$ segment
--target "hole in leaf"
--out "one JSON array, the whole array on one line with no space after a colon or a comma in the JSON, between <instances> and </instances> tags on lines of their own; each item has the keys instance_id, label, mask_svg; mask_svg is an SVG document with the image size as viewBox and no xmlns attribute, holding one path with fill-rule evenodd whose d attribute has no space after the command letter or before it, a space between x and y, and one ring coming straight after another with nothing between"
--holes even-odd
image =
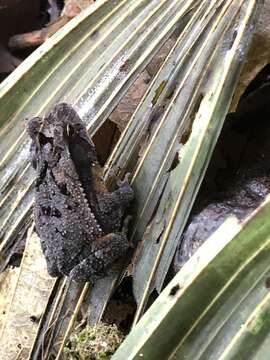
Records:
<instances>
[{"instance_id":1,"label":"hole in leaf","mask_svg":"<svg viewBox=\"0 0 270 360\"><path fill-rule=\"evenodd\" d=\"M38 318L34 315L31 315L30 318L31 322L35 323L38 322Z\"/></svg>"},{"instance_id":2,"label":"hole in leaf","mask_svg":"<svg viewBox=\"0 0 270 360\"><path fill-rule=\"evenodd\" d=\"M179 163L178 151L175 155L170 167L168 171L169 172L170 172L176 168Z\"/></svg>"},{"instance_id":3,"label":"hole in leaf","mask_svg":"<svg viewBox=\"0 0 270 360\"><path fill-rule=\"evenodd\" d=\"M270 289L270 277L267 277L265 281L265 287L268 289Z\"/></svg>"},{"instance_id":4,"label":"hole in leaf","mask_svg":"<svg viewBox=\"0 0 270 360\"><path fill-rule=\"evenodd\" d=\"M175 296L176 294L180 289L180 287L178 283L176 286L175 284L175 286L171 288L171 290L169 294L171 296Z\"/></svg>"}]
</instances>

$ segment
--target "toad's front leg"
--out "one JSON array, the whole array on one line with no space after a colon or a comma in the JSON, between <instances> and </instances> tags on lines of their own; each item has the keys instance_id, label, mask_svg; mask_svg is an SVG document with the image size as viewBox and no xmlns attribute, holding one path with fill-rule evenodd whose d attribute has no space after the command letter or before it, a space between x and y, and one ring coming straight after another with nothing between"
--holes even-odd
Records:
<instances>
[{"instance_id":1,"label":"toad's front leg","mask_svg":"<svg viewBox=\"0 0 270 360\"><path fill-rule=\"evenodd\" d=\"M71 279L78 282L89 281L94 282L98 279L104 276L108 267L123 255L131 245L127 238L128 223L130 219L129 215L125 220L123 227L122 232L116 233L111 233L99 238L93 242L92 247L92 251L90 255L80 263L74 267L70 273Z\"/></svg>"},{"instance_id":2,"label":"toad's front leg","mask_svg":"<svg viewBox=\"0 0 270 360\"><path fill-rule=\"evenodd\" d=\"M112 192L106 192L97 194L97 198L99 209L103 215L108 216L113 213L120 208L125 209L130 203L134 197L134 193L130 185L129 181L130 177L130 173L127 173L122 181L118 179L117 183L118 189Z\"/></svg>"}]
</instances>

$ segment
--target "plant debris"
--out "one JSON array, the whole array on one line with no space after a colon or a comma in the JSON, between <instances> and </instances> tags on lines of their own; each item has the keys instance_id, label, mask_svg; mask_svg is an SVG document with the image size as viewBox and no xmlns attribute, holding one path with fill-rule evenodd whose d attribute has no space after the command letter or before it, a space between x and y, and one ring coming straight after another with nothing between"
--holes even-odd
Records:
<instances>
[{"instance_id":1,"label":"plant debris","mask_svg":"<svg viewBox=\"0 0 270 360\"><path fill-rule=\"evenodd\" d=\"M94 327L86 326L82 331L78 331L71 335L69 340L64 349L65 359L68 360L73 360L77 359L84 360L106 360L111 358L111 357L120 345L124 338L124 336L118 329L116 325L108 325L104 323L100 323Z\"/></svg>"}]
</instances>

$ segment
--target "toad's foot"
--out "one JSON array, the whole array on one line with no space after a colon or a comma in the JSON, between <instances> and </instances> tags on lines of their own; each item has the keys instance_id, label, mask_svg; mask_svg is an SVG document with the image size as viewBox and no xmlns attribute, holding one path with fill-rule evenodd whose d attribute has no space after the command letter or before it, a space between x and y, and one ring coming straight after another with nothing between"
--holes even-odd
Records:
<instances>
[{"instance_id":1,"label":"toad's foot","mask_svg":"<svg viewBox=\"0 0 270 360\"><path fill-rule=\"evenodd\" d=\"M123 180L117 180L117 185L119 188L124 187L128 185L129 186L131 178L131 173L127 172L129 173L126 173Z\"/></svg>"}]
</instances>

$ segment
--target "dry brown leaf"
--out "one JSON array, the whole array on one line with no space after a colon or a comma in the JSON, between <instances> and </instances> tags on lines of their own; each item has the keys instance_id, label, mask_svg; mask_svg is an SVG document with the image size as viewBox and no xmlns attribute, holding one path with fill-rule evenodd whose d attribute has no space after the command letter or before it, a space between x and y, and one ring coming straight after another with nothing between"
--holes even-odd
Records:
<instances>
[{"instance_id":1,"label":"dry brown leaf","mask_svg":"<svg viewBox=\"0 0 270 360\"><path fill-rule=\"evenodd\" d=\"M48 276L45 258L42 253L38 236L29 229L25 250L16 284L13 288L13 292L9 298L8 310L1 330L0 347L0 359L12 360L16 358L25 358L29 351L38 328L38 324L46 304L54 280Z\"/></svg>"},{"instance_id":2,"label":"dry brown leaf","mask_svg":"<svg viewBox=\"0 0 270 360\"><path fill-rule=\"evenodd\" d=\"M38 46L45 42L47 39L55 33L69 21L69 20L77 15L84 9L93 3L94 3L94 0L67 0L63 9L60 17L53 16L51 19L51 22L41 29L30 32L17 34L9 38L8 44L9 48L14 49L21 49Z\"/></svg>"},{"instance_id":3,"label":"dry brown leaf","mask_svg":"<svg viewBox=\"0 0 270 360\"><path fill-rule=\"evenodd\" d=\"M129 119L133 113L144 94L148 86L150 79L151 79L147 71L141 72L141 74L115 109L110 116L110 120L116 123L120 131L123 131Z\"/></svg>"},{"instance_id":4,"label":"dry brown leaf","mask_svg":"<svg viewBox=\"0 0 270 360\"><path fill-rule=\"evenodd\" d=\"M10 301L11 298L16 286L18 277L19 275L19 268L17 267L15 268L9 268L4 272L0 275L0 292L1 296L0 301L0 334L2 331L3 327L6 320L8 310Z\"/></svg>"},{"instance_id":5,"label":"dry brown leaf","mask_svg":"<svg viewBox=\"0 0 270 360\"><path fill-rule=\"evenodd\" d=\"M173 46L175 42L175 38L171 38L166 41L166 42L162 47L160 50L146 67L147 70L151 77L153 77L158 71L160 67L164 61L169 52Z\"/></svg>"},{"instance_id":6,"label":"dry brown leaf","mask_svg":"<svg viewBox=\"0 0 270 360\"><path fill-rule=\"evenodd\" d=\"M9 52L5 47L0 44L0 73L8 73L13 71L21 62L21 60L16 57Z\"/></svg>"},{"instance_id":7,"label":"dry brown leaf","mask_svg":"<svg viewBox=\"0 0 270 360\"><path fill-rule=\"evenodd\" d=\"M90 5L94 3L94 0L66 0L65 3L65 5L62 11L62 16L67 16L68 18L72 18L79 14L81 11Z\"/></svg>"}]
</instances>

